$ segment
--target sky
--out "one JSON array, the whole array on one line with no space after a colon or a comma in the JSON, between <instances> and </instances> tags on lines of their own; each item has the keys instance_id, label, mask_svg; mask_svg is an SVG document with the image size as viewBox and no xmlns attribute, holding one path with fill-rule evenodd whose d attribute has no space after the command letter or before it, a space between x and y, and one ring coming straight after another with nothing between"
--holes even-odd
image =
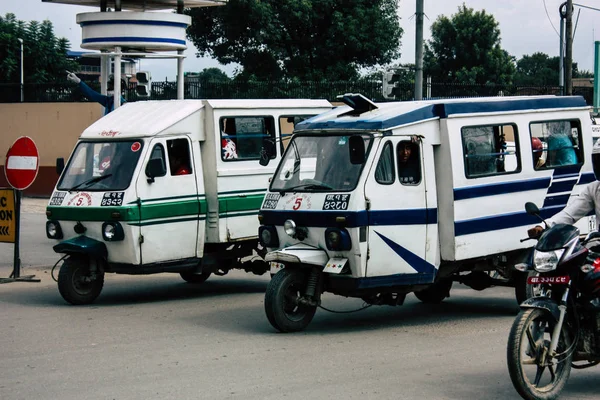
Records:
<instances>
[{"instance_id":1,"label":"sky","mask_svg":"<svg viewBox=\"0 0 600 400\"><path fill-rule=\"evenodd\" d=\"M495 17L501 31L501 47L517 58L537 52L542 52L552 56L559 56L559 29L560 23L559 6L566 0L424 0L424 39L429 40L431 24L441 15L451 17L463 3L477 11L484 10ZM76 22L76 15L83 12L95 12L100 10L90 7L45 3L40 0L0 0L0 14L13 13L19 19L27 22L32 20L41 21L48 19L53 23L56 36L68 39L71 44L71 50L81 51L81 29ZM600 11L582 7L600 8L600 3L596 0L574 0L575 8L573 23L577 22L573 46L573 61L578 63L579 69L593 71L594 67L594 40L600 40ZM404 31L401 43L401 63L415 63L415 20L416 0L399 0L399 9L400 23ZM196 58L196 48L188 40L188 47L185 53L184 72L197 72L209 67L217 67L225 71L229 76L233 75L236 65L223 65L209 58ZM153 60L145 59L141 61L141 69L150 71L154 80L176 80L176 61L172 59Z\"/></svg>"}]
</instances>

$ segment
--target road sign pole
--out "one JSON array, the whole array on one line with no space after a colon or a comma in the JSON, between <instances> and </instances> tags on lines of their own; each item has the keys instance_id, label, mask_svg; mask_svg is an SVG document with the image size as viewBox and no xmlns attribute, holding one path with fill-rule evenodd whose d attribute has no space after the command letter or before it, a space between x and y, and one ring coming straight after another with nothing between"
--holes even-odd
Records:
<instances>
[{"instance_id":1,"label":"road sign pole","mask_svg":"<svg viewBox=\"0 0 600 400\"><path fill-rule=\"evenodd\" d=\"M37 176L39 169L39 154L36 146L31 138L24 136L18 138L9 149L6 155L6 160L4 166L4 172L8 183L12 186L14 194L12 195L14 204L15 223L14 230L15 238L9 238L0 237L0 241L12 241L14 244L14 260L13 271L9 279L5 279L0 278L0 283L19 281L34 281L39 282L39 279L32 279L34 275L21 277L20 272L21 267L20 252L20 233L21 211L21 191L27 189L33 182ZM10 229L10 225L6 226L3 224L0 236L6 236ZM4 208L7 204L6 197L0 197L0 208ZM5 213L6 217L13 214Z\"/></svg>"},{"instance_id":2,"label":"road sign pole","mask_svg":"<svg viewBox=\"0 0 600 400\"><path fill-rule=\"evenodd\" d=\"M20 278L20 259L19 255L20 249L19 250L20 234L20 212L21 194L21 190L14 190L15 196L15 231L14 254L14 258L13 271L12 278L16 279Z\"/></svg>"}]
</instances>

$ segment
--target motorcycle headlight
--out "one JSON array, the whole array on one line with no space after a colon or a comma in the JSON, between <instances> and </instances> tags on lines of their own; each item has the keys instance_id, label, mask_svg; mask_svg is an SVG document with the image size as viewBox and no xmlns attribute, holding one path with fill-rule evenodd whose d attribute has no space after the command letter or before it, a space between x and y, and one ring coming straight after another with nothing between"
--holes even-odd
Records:
<instances>
[{"instance_id":1,"label":"motorcycle headlight","mask_svg":"<svg viewBox=\"0 0 600 400\"><path fill-rule=\"evenodd\" d=\"M124 239L124 234L123 229L120 223L116 222L105 222L102 226L102 233L104 241L119 241Z\"/></svg>"},{"instance_id":2,"label":"motorcycle headlight","mask_svg":"<svg viewBox=\"0 0 600 400\"><path fill-rule=\"evenodd\" d=\"M554 251L545 252L535 251L533 257L533 264L536 271L541 272L548 272L554 270L557 266L565 250L565 249L552 250Z\"/></svg>"},{"instance_id":3,"label":"motorcycle headlight","mask_svg":"<svg viewBox=\"0 0 600 400\"><path fill-rule=\"evenodd\" d=\"M46 230L47 238L52 239L62 239L63 235L61 227L58 221L52 221L54 220L50 221L46 221Z\"/></svg>"}]
</instances>

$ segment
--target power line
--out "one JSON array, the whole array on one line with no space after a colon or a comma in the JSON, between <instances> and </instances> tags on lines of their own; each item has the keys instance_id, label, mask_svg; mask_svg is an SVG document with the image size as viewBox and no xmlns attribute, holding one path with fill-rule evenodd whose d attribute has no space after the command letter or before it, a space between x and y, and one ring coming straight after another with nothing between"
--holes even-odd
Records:
<instances>
[{"instance_id":1,"label":"power line","mask_svg":"<svg viewBox=\"0 0 600 400\"><path fill-rule=\"evenodd\" d=\"M600 11L600 9L598 8L596 8L592 7L579 4L573 3L574 6L578 6L583 8L592 9L590 10Z\"/></svg>"},{"instance_id":2,"label":"power line","mask_svg":"<svg viewBox=\"0 0 600 400\"><path fill-rule=\"evenodd\" d=\"M549 21L552 27L556 33L559 37L560 39L560 35L558 31L553 24L547 9L546 0L543 0L543 2L546 14Z\"/></svg>"}]
</instances>

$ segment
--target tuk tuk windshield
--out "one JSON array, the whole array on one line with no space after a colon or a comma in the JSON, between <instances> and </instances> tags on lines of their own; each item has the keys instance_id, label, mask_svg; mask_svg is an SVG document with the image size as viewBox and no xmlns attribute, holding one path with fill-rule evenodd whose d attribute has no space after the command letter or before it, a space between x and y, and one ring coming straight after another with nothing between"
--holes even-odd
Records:
<instances>
[{"instance_id":1,"label":"tuk tuk windshield","mask_svg":"<svg viewBox=\"0 0 600 400\"><path fill-rule=\"evenodd\" d=\"M139 141L114 141L112 142L79 142L76 147L62 176L58 186L58 190L114 191L126 189L130 184L131 179L141 153L143 142Z\"/></svg>"},{"instance_id":2,"label":"tuk tuk windshield","mask_svg":"<svg viewBox=\"0 0 600 400\"><path fill-rule=\"evenodd\" d=\"M291 191L312 192L351 191L356 187L364 164L352 164L350 157L350 136L346 135L317 135L313 136L297 135L292 138L272 180L270 190L281 192ZM363 137L366 160L372 139L371 135L359 135Z\"/></svg>"}]
</instances>

